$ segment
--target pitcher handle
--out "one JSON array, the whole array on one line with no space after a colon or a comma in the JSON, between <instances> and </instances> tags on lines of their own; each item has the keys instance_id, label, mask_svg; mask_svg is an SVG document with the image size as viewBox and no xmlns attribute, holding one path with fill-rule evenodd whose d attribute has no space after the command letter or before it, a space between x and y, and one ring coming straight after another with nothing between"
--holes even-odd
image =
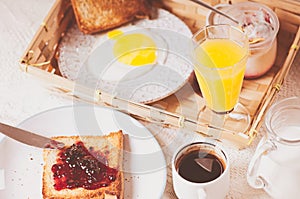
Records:
<instances>
[{"instance_id":1,"label":"pitcher handle","mask_svg":"<svg viewBox=\"0 0 300 199\"><path fill-rule=\"evenodd\" d=\"M260 146L255 152L255 153L250 162L249 165L247 173L247 180L250 186L254 187L252 188L260 189L266 187L268 183L267 182L263 177L258 175L258 165L260 164L261 158L264 154L265 155L274 150L277 148L275 144L270 140L268 140Z\"/></svg>"}]
</instances>

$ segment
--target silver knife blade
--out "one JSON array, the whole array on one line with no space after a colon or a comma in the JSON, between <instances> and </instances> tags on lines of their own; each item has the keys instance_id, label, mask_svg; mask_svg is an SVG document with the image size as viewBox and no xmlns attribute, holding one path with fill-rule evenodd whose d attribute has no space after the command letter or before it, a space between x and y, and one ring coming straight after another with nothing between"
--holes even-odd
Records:
<instances>
[{"instance_id":1,"label":"silver knife blade","mask_svg":"<svg viewBox=\"0 0 300 199\"><path fill-rule=\"evenodd\" d=\"M64 143L56 141L51 139L34 133L15 127L5 124L0 122L0 132L5 135L13 139L25 144L36 147L43 148L56 149L60 149L64 147Z\"/></svg>"}]
</instances>

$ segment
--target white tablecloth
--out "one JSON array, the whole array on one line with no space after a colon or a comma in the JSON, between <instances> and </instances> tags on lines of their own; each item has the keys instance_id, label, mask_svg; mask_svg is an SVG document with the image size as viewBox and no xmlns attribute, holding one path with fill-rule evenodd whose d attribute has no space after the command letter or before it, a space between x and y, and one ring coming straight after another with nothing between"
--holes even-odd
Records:
<instances>
[{"instance_id":1,"label":"white tablecloth","mask_svg":"<svg viewBox=\"0 0 300 199\"><path fill-rule=\"evenodd\" d=\"M56 107L73 104L72 100L47 89L37 80L31 76L21 71L19 67L19 60L45 17L54 3L54 0L0 0L0 16L1 20L0 27L0 44L1 42L0 54L0 121L12 125L16 125L25 119L40 112ZM258 142L260 137L265 133L263 127L259 136L250 147L239 151L229 147L231 166L231 187L227 198L268 198L264 191L252 189L247 183L245 177L248 164ZM276 100L291 96L300 96L300 84L299 80L300 74L300 56L298 55L281 91L276 98ZM172 186L170 168L168 168L168 177L167 184L163 198L175 198ZM166 142L163 140L158 140L161 143ZM164 154L169 156L172 154Z\"/></svg>"}]
</instances>

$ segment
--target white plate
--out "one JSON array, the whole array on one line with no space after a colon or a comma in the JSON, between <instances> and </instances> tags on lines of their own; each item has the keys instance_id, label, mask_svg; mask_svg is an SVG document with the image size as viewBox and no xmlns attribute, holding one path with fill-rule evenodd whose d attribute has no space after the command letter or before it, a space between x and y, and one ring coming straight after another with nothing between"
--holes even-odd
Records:
<instances>
[{"instance_id":1,"label":"white plate","mask_svg":"<svg viewBox=\"0 0 300 199\"><path fill-rule=\"evenodd\" d=\"M81 33L76 24L70 28L62 40L59 47L58 65L63 76L81 84L110 93L122 98L142 103L150 103L161 99L174 93L182 87L188 80L193 71L193 67L188 58L189 54L188 44L191 40L192 34L186 24L174 15L164 9L159 9L158 18L154 20L144 19L119 28L124 34L141 33L151 38L157 46L157 63L149 67L144 66L140 67L124 67L119 61L118 64L112 51L114 40L108 38L107 33L88 35ZM131 68L129 73L127 68Z\"/></svg>"},{"instance_id":2,"label":"white plate","mask_svg":"<svg viewBox=\"0 0 300 199\"><path fill-rule=\"evenodd\" d=\"M20 127L49 137L57 135L100 135L117 130L122 129L124 133L130 135L125 144L124 157L124 161L125 189L124 198L152 198L161 198L166 184L166 163L161 149L158 143L154 137L144 126L134 119L127 115L120 112L105 108L82 105L74 105L50 110L36 115L28 119L21 123ZM35 199L42 198L42 175L43 169L42 149L29 146L20 143L9 138L4 138L0 144L0 198L6 199L25 198ZM1 179L1 174L6 177Z\"/></svg>"}]
</instances>

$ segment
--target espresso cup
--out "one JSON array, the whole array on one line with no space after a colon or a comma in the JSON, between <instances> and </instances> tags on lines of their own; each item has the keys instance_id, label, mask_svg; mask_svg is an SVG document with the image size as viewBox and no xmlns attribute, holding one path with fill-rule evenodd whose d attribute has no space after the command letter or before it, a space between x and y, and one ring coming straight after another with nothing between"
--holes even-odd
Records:
<instances>
[{"instance_id":1,"label":"espresso cup","mask_svg":"<svg viewBox=\"0 0 300 199\"><path fill-rule=\"evenodd\" d=\"M197 142L186 145L181 147L174 155L172 159L172 175L174 191L179 199L214 199L225 198L229 190L230 179L229 170L230 167L227 153L225 151L216 141L205 141L201 142Z\"/></svg>"}]
</instances>

